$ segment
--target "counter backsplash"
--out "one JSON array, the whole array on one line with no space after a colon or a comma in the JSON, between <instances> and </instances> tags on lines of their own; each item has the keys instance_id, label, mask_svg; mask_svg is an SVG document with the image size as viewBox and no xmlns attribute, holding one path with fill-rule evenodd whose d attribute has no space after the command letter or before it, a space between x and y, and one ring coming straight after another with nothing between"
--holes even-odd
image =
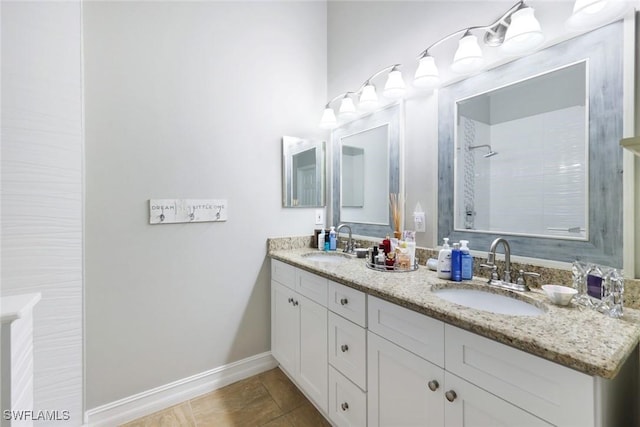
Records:
<instances>
[{"instance_id":1,"label":"counter backsplash","mask_svg":"<svg viewBox=\"0 0 640 427\"><path fill-rule=\"evenodd\" d=\"M542 277L538 279L529 279L528 284L533 287L539 287L544 284L559 284L568 286L572 286L572 276L571 271L567 270L538 266L516 262L511 262L511 267L512 271L517 271L521 269L525 271L539 273ZM275 238L269 238L267 241L267 249L269 253L276 250L297 249L308 247L313 249L314 236L299 236ZM640 309L640 279L625 279L624 306L636 309ZM416 247L416 255L420 265L426 265L428 258L437 258L439 251L431 249ZM474 257L474 270L473 275L477 277L488 277L490 272L480 269L480 264L486 262L486 258ZM371 247L374 243L378 243L379 239L366 239L358 238L354 240L358 247ZM499 260L496 263L501 271L504 266L504 262Z\"/></svg>"}]
</instances>

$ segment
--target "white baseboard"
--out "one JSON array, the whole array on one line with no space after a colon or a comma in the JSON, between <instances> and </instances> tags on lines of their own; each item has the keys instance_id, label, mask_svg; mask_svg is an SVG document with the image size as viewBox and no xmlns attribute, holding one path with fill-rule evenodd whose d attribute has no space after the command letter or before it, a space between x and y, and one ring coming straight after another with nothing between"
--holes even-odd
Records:
<instances>
[{"instance_id":1,"label":"white baseboard","mask_svg":"<svg viewBox=\"0 0 640 427\"><path fill-rule=\"evenodd\" d=\"M246 378L274 368L278 364L269 351L238 361L164 385L135 395L88 410L85 414L85 425L92 427L113 427L172 406Z\"/></svg>"}]
</instances>

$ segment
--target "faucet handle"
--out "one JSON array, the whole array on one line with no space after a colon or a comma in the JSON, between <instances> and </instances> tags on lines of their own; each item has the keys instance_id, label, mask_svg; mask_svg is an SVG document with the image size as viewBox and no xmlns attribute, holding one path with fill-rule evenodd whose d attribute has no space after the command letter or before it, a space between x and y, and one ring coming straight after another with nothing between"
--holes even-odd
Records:
<instances>
[{"instance_id":1,"label":"faucet handle","mask_svg":"<svg viewBox=\"0 0 640 427\"><path fill-rule=\"evenodd\" d=\"M480 267L482 268L491 269L491 275L489 281L490 282L494 280L499 280L499 276L497 272L497 265L496 265L492 263L487 263L489 264L481 264Z\"/></svg>"},{"instance_id":2,"label":"faucet handle","mask_svg":"<svg viewBox=\"0 0 640 427\"><path fill-rule=\"evenodd\" d=\"M525 279L527 276L530 277L536 277L538 278L542 276L538 273L532 272L526 272L520 268L519 273L516 282L516 284L526 286L526 282Z\"/></svg>"}]
</instances>

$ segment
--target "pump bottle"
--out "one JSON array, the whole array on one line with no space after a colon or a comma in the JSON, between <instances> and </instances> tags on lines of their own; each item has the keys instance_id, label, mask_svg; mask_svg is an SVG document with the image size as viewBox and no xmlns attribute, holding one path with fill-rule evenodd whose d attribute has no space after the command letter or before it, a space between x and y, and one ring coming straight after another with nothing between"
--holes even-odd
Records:
<instances>
[{"instance_id":1,"label":"pump bottle","mask_svg":"<svg viewBox=\"0 0 640 427\"><path fill-rule=\"evenodd\" d=\"M444 238L444 243L442 248L439 253L438 258L437 274L439 278L446 279L451 279L451 250L448 243L449 238Z\"/></svg>"}]
</instances>

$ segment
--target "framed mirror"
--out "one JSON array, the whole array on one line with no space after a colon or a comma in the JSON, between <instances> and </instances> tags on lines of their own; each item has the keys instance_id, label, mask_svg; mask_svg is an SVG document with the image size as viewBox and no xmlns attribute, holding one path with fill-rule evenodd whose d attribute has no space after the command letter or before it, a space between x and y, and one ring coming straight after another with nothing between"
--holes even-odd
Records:
<instances>
[{"instance_id":1,"label":"framed mirror","mask_svg":"<svg viewBox=\"0 0 640 427\"><path fill-rule=\"evenodd\" d=\"M375 112L332 130L333 170L332 190L333 226L348 222L355 234L374 237L383 237L393 232L392 221L389 208L389 193L399 193L401 186L400 166L401 138L401 104L395 104Z\"/></svg>"},{"instance_id":2,"label":"framed mirror","mask_svg":"<svg viewBox=\"0 0 640 427\"><path fill-rule=\"evenodd\" d=\"M570 262L581 259L618 268L622 267L622 152L618 143L622 135L623 33L622 22L617 22L451 85L439 91L439 135L438 240L448 236L454 241L469 240L473 249L488 249L492 240L499 236L508 237L514 255ZM549 115L554 111L562 112L556 119Z\"/></svg>"},{"instance_id":3,"label":"framed mirror","mask_svg":"<svg viewBox=\"0 0 640 427\"><path fill-rule=\"evenodd\" d=\"M325 207L325 141L315 141L296 137L284 136L282 140L283 164L283 207L294 207L298 208Z\"/></svg>"},{"instance_id":4,"label":"framed mirror","mask_svg":"<svg viewBox=\"0 0 640 427\"><path fill-rule=\"evenodd\" d=\"M459 100L455 101L454 206L454 229L458 231L481 232L566 239L588 240L588 102L587 59L576 63Z\"/></svg>"}]
</instances>

